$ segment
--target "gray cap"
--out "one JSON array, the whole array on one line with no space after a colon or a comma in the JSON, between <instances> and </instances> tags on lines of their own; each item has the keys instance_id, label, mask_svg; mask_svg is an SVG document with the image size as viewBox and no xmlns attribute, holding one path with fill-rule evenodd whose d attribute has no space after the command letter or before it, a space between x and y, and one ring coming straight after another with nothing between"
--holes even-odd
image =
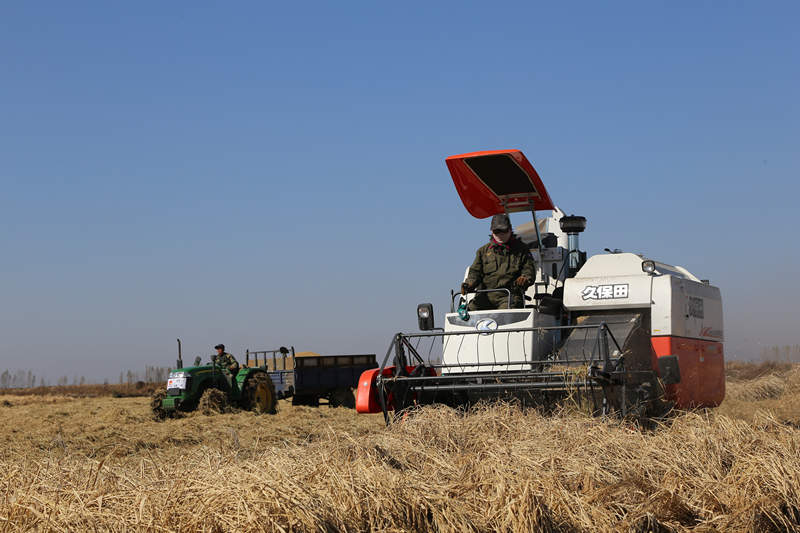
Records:
<instances>
[{"instance_id":1,"label":"gray cap","mask_svg":"<svg viewBox=\"0 0 800 533\"><path fill-rule=\"evenodd\" d=\"M497 229L510 229L511 225L510 220L508 215L504 213L500 214L497 214L492 217L490 229L493 231Z\"/></svg>"}]
</instances>

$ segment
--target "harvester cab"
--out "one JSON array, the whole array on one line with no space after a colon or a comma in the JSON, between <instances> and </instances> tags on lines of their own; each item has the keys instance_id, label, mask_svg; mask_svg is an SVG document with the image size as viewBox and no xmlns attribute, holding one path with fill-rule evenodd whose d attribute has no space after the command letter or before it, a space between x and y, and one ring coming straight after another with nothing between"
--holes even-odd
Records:
<instances>
[{"instance_id":1,"label":"harvester cab","mask_svg":"<svg viewBox=\"0 0 800 533\"><path fill-rule=\"evenodd\" d=\"M483 398L506 398L546 408L572 397L596 414L616 413L649 416L661 414L672 405L682 408L717 406L724 397L722 307L719 289L699 279L685 269L630 253L601 254L588 258L579 248L579 235L587 228L584 216L567 215L553 203L534 167L518 149L463 154L446 158L446 164L466 210L478 219L502 213L531 212L532 221L515 227L516 235L528 246L536 264L536 280L526 291L522 306L513 309L510 289L485 288L464 296L451 292L450 312L445 314L443 332L433 329L433 306L423 303L417 310L421 333L395 334L381 367L364 373L359 383L357 405L360 412L382 411L389 421L389 411L433 403L467 405ZM467 304L482 290L507 292L504 309L469 310Z\"/></svg>"}]
</instances>

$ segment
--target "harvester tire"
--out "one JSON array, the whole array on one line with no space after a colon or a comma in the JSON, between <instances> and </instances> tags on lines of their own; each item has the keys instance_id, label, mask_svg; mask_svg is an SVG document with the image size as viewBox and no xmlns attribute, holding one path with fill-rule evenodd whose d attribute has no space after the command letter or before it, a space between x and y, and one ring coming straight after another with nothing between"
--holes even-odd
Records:
<instances>
[{"instance_id":1,"label":"harvester tire","mask_svg":"<svg viewBox=\"0 0 800 533\"><path fill-rule=\"evenodd\" d=\"M626 408L628 419L637 421L642 427L654 427L657 422L665 420L669 415L674 407L673 404L665 399L665 391L659 379L654 382L641 384L640 391L645 392L637 398L634 392L628 396L628 404Z\"/></svg>"},{"instance_id":2,"label":"harvester tire","mask_svg":"<svg viewBox=\"0 0 800 533\"><path fill-rule=\"evenodd\" d=\"M348 388L340 388L332 392L329 398L329 407L333 408L338 407L343 407L353 409L355 408L355 398L352 391Z\"/></svg>"},{"instance_id":3,"label":"harvester tire","mask_svg":"<svg viewBox=\"0 0 800 533\"><path fill-rule=\"evenodd\" d=\"M277 411L277 396L273 382L270 376L266 373L261 373L253 374L245 383L243 387L242 402L242 407L247 410L252 410L259 414L275 414Z\"/></svg>"},{"instance_id":4,"label":"harvester tire","mask_svg":"<svg viewBox=\"0 0 800 533\"><path fill-rule=\"evenodd\" d=\"M150 404L154 419L158 421L164 420L167 416L167 413L162 404L163 399L167 396L167 392L165 387L161 387L154 392L151 396L151 400Z\"/></svg>"},{"instance_id":5,"label":"harvester tire","mask_svg":"<svg viewBox=\"0 0 800 533\"><path fill-rule=\"evenodd\" d=\"M662 420L668 418L674 411L674 402L670 401L666 398L666 393L664 385L659 378L655 384L655 391L651 400L648 405L646 416L652 420Z\"/></svg>"},{"instance_id":6,"label":"harvester tire","mask_svg":"<svg viewBox=\"0 0 800 533\"><path fill-rule=\"evenodd\" d=\"M227 395L222 391L216 388L208 388L203 393L198 402L198 410L205 415L209 415L229 412L230 408Z\"/></svg>"}]
</instances>

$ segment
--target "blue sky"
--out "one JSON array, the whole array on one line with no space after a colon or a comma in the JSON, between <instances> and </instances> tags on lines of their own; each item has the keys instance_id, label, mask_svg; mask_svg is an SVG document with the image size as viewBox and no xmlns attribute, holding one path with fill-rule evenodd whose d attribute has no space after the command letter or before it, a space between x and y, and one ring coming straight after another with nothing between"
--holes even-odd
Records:
<instances>
[{"instance_id":1,"label":"blue sky","mask_svg":"<svg viewBox=\"0 0 800 533\"><path fill-rule=\"evenodd\" d=\"M178 3L31 2L0 5L0 235L3 247L0 322L0 368L30 368L54 379L63 374L102 379L125 369L172 363L176 336L193 356L223 341L238 355L247 347L270 348L283 344L320 352L383 352L393 331L413 329L415 304L432 300L440 312L488 230L488 221L472 219L461 206L443 162L447 155L482 149L521 148L534 164L557 205L589 219L582 246L591 254L613 246L684 266L723 288L729 355L751 356L763 345L800 343L794 305L800 298L795 225L800 131L800 45L797 3L573 3L557 6L540 3Z\"/></svg>"}]
</instances>

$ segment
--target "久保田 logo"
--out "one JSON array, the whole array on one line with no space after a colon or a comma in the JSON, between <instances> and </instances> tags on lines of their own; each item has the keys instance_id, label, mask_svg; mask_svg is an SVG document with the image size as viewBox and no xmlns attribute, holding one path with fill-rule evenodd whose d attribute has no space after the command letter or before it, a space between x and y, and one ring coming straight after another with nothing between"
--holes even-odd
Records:
<instances>
[{"instance_id":1,"label":"\u4e45\u4fdd\u7530 logo","mask_svg":"<svg viewBox=\"0 0 800 533\"><path fill-rule=\"evenodd\" d=\"M483 332L482 335L487 335L488 332L496 330L498 326L497 322L493 319L487 318L488 319L483 319L477 322L475 328L478 331Z\"/></svg>"},{"instance_id":2,"label":"\u4e45\u4fdd\u7530 logo","mask_svg":"<svg viewBox=\"0 0 800 533\"><path fill-rule=\"evenodd\" d=\"M610 285L585 286L582 291L581 294L583 300L602 300L609 299L628 298L629 294L629 284L608 284Z\"/></svg>"}]
</instances>

